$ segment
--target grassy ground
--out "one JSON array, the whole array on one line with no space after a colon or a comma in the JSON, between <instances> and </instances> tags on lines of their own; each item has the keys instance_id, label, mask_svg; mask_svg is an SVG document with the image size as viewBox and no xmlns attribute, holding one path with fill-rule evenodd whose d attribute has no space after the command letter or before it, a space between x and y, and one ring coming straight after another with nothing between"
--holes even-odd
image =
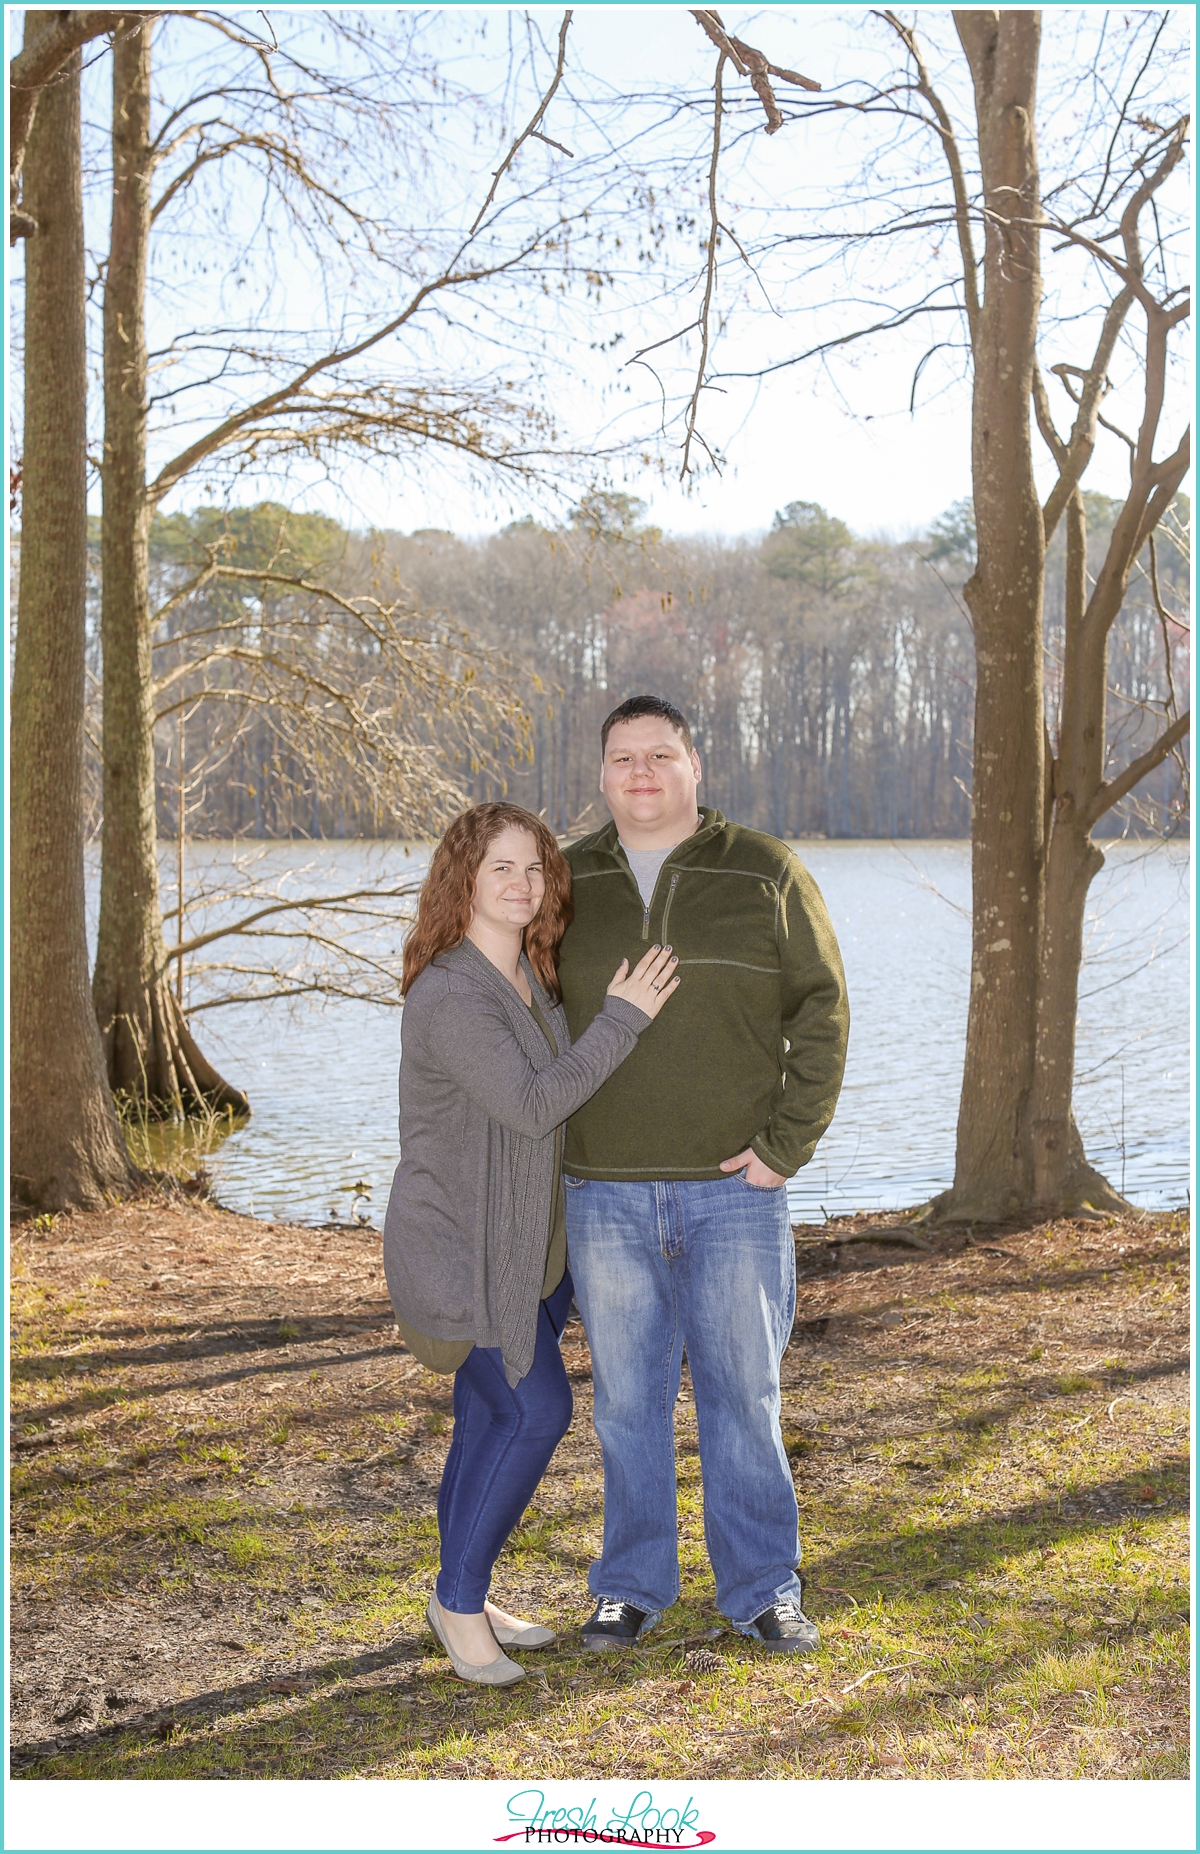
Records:
<instances>
[{"instance_id":1,"label":"grassy ground","mask_svg":"<svg viewBox=\"0 0 1200 1854\"><path fill-rule=\"evenodd\" d=\"M583 1332L571 1325L564 1350L576 1393L577 1419L497 1573L496 1600L557 1624L564 1645L526 1660L531 1679L499 1694L457 1683L422 1621L436 1562L435 1494L450 1427L449 1381L425 1372L401 1346L388 1314L374 1232L297 1230L165 1201L18 1226L14 1249L13 1772L28 1778L481 1777L862 1778L1184 1777L1187 1773L1187 1232L1183 1217L1067 1222L997 1236L986 1249L948 1232L915 1249L863 1217L798 1232L799 1308L784 1371L784 1428L799 1495L807 1609L823 1626L823 1650L806 1663L776 1658L722 1628L703 1547L695 1419L686 1383L678 1417L684 1595L640 1654L615 1659L579 1653L567 1634L588 1611L584 1576L600 1540L601 1480Z\"/></svg>"}]
</instances>

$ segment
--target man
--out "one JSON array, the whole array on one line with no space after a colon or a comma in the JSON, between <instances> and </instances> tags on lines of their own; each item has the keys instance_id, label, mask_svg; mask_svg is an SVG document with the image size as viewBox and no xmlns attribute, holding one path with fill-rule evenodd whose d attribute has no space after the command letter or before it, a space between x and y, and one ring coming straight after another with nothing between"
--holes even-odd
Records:
<instances>
[{"instance_id":1,"label":"man","mask_svg":"<svg viewBox=\"0 0 1200 1854\"><path fill-rule=\"evenodd\" d=\"M701 767L683 714L660 697L639 695L623 703L603 723L601 785L613 822L567 849L574 879L574 920L563 943L560 976L573 1037L597 1014L614 966L660 942L678 953L680 988L625 1063L570 1121L563 1150L569 1261L593 1359L596 1427L605 1459L604 1547L588 1578L598 1606L582 1632L589 1649L624 1648L653 1626L680 1591L673 1414L686 1346L698 1420L706 1537L720 1608L736 1628L777 1652L812 1653L820 1637L801 1609L797 1504L779 1427L779 1368L795 1314L795 1260L785 1180L809 1160L834 1111L844 1067L848 1012L839 951L818 889L786 844L697 806Z\"/></svg>"}]
</instances>

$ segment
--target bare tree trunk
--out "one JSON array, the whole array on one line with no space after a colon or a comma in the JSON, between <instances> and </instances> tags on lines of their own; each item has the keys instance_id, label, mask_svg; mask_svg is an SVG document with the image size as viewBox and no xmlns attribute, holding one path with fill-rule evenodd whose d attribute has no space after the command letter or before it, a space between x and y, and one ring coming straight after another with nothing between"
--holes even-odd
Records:
<instances>
[{"instance_id":1,"label":"bare tree trunk","mask_svg":"<svg viewBox=\"0 0 1200 1854\"><path fill-rule=\"evenodd\" d=\"M987 1220L1003 1218L1028 1200L1032 1179L1021 1136L1033 1078L1044 842L1044 731L1042 689L1043 520L1033 474L1030 409L1041 288L1038 231L1004 222L1040 218L1034 114L1041 18L1034 10L982 10L954 14L974 83L985 206L989 213L983 262L983 297L973 321L974 373L972 421L973 484L978 546L976 570L963 590L974 620L977 661L972 851L973 905L972 979L954 1185L939 1206L943 1214Z\"/></svg>"},{"instance_id":2,"label":"bare tree trunk","mask_svg":"<svg viewBox=\"0 0 1200 1854\"><path fill-rule=\"evenodd\" d=\"M69 10L46 12L44 28L33 35L26 31L22 52L12 60L9 75L9 130L10 242L35 235L39 225L27 198L18 206L18 193L26 148L43 90L66 71L65 81L71 82L71 58L85 42L110 33L115 20L110 10Z\"/></svg>"},{"instance_id":3,"label":"bare tree trunk","mask_svg":"<svg viewBox=\"0 0 1200 1854\"><path fill-rule=\"evenodd\" d=\"M1066 508L1067 563L1065 596L1063 686L1058 755L1051 770L1054 796L1047 860L1037 1026L1035 1075L1029 1113L1033 1200L1048 1211L1066 1211L1086 1201L1098 1207L1127 1208L1124 1201L1087 1162L1072 1108L1078 989L1087 890L1105 859L1089 836L1083 800L1099 786L1103 776L1106 700L1106 647L1101 637L1098 651L1086 635L1087 581L1086 519L1082 492L1076 487Z\"/></svg>"},{"instance_id":4,"label":"bare tree trunk","mask_svg":"<svg viewBox=\"0 0 1200 1854\"><path fill-rule=\"evenodd\" d=\"M100 922L93 994L111 1085L161 1112L189 1112L205 1105L247 1112L246 1096L226 1083L197 1049L169 985L161 918L157 839L148 541L151 505L146 486L147 368L145 310L153 157L150 142L151 19L127 15L113 45L113 191L111 239L104 299L104 439L102 544L103 746L103 824Z\"/></svg>"},{"instance_id":5,"label":"bare tree trunk","mask_svg":"<svg viewBox=\"0 0 1200 1854\"><path fill-rule=\"evenodd\" d=\"M1090 368L1084 373L1070 440L1057 434L1040 380L1034 382L1039 425L1060 470L1044 511L1047 530L1065 514L1067 546L1062 677L1057 754L1049 769L1047 820L1049 837L1037 1025L1037 1058L1027 1129L1033 1172L1033 1203L1038 1210L1067 1211L1083 1206L1126 1208L1125 1201L1087 1161L1072 1111L1076 1016L1087 891L1104 858L1089 833L1107 810L1159 765L1188 727L1189 715L1175 713L1169 658L1170 642L1164 622L1169 720L1150 749L1106 784L1108 642L1140 550L1162 519L1188 468L1191 449L1186 435L1171 455L1157 463L1153 454L1162 409L1169 331L1187 311L1187 303L1156 302L1145 289L1139 218L1180 158L1187 123L1179 123L1154 171L1147 171L1123 212L1120 227L1125 286L1111 301ZM1136 444L1131 445L1131 489L1115 523L1092 594L1088 593L1086 512L1079 481L1091 453L1111 353L1135 299L1146 316L1144 403Z\"/></svg>"},{"instance_id":6,"label":"bare tree trunk","mask_svg":"<svg viewBox=\"0 0 1200 1854\"><path fill-rule=\"evenodd\" d=\"M83 769L87 574L85 276L80 144L80 51L74 50L42 96L24 162L24 200L37 230L26 246L23 506L18 617L12 694L11 813L11 1165L14 1190L21 1199L40 1208L98 1207L134 1180L107 1085L101 1049L89 1001L83 849ZM58 12L29 10L25 16L25 49L60 26Z\"/></svg>"},{"instance_id":7,"label":"bare tree trunk","mask_svg":"<svg viewBox=\"0 0 1200 1854\"><path fill-rule=\"evenodd\" d=\"M1034 120L1041 15L1025 10L978 9L953 14L974 82L985 227L982 303L972 229L974 210L949 116L931 85L913 31L890 12L884 14L917 64L917 89L931 107L949 166L974 367L973 478L979 565L964 590L974 620L977 664L973 817L973 967L954 1187L937 1202L943 1216L991 1219L1019 1212L1124 1202L1087 1162L1072 1111L1076 1018L1087 891L1104 859L1089 834L1101 816L1162 763L1188 729L1189 715L1175 713L1149 750L1105 782L1107 643L1139 552L1168 509L1190 462L1188 435L1159 463L1152 455L1163 404L1169 334L1189 312L1188 298L1174 289L1158 301L1146 285L1139 219L1182 157L1188 118L1168 130L1152 168L1139 159L1128 177L1137 181L1113 231L1089 236L1121 243L1110 264L1123 283L1108 305L1090 369L1074 369L1076 414L1069 438L1058 435L1038 369L1035 346L1040 297L1038 233L1046 218L1039 197ZM1135 300L1147 317L1144 409L1131 457L1131 485L1090 598L1087 594L1085 511L1079 484L1090 460L1114 347ZM1058 757L1049 763L1041 669L1045 544L1065 512L1069 518L1066 622ZM1060 475L1039 514L1032 474L1030 396Z\"/></svg>"},{"instance_id":8,"label":"bare tree trunk","mask_svg":"<svg viewBox=\"0 0 1200 1854\"><path fill-rule=\"evenodd\" d=\"M1037 1028L1037 1066L1029 1113L1029 1139L1032 1153L1034 1206L1048 1214L1066 1214L1080 1207L1128 1209L1128 1204L1087 1161L1072 1107L1079 974L1082 962L1085 904L1090 883L1105 863L1103 854L1077 822L1070 820L1055 824L1047 860L1043 962Z\"/></svg>"},{"instance_id":9,"label":"bare tree trunk","mask_svg":"<svg viewBox=\"0 0 1200 1854\"><path fill-rule=\"evenodd\" d=\"M1059 750L1051 768L1052 805L1037 1021L1037 1063L1030 1103L1028 1136L1033 1168L1033 1203L1039 1210L1064 1212L1080 1207L1128 1209L1126 1202L1087 1160L1071 1108L1077 1003L1087 891L1105 859L1089 833L1105 811L1160 763L1188 727L1189 715L1178 716L1143 756L1107 785L1104 779L1109 632L1118 614L1141 538L1155 526L1186 469L1186 447L1157 468L1149 462L1154 433L1142 428L1146 462L1135 461L1135 482L1114 531L1093 597L1087 596L1085 508L1077 485L1066 504L1068 558Z\"/></svg>"}]
</instances>

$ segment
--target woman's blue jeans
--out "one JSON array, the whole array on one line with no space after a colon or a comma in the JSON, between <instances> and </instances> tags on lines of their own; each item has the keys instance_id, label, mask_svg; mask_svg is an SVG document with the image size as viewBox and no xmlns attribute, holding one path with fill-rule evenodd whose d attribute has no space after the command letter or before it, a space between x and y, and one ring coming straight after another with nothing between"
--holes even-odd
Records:
<instances>
[{"instance_id":1,"label":"woman's blue jeans","mask_svg":"<svg viewBox=\"0 0 1200 1854\"><path fill-rule=\"evenodd\" d=\"M476 1614L483 1610L495 1562L529 1502L571 1420L573 1400L558 1344L574 1293L569 1271L557 1289L540 1305L535 1357L529 1373L514 1387L508 1386L500 1349L475 1346L454 1376L454 1429L437 1499L441 1554L436 1590L439 1606L454 1613Z\"/></svg>"},{"instance_id":2,"label":"woman's blue jeans","mask_svg":"<svg viewBox=\"0 0 1200 1854\"><path fill-rule=\"evenodd\" d=\"M694 1390L704 1495L705 1536L721 1612L742 1627L779 1599L800 1597L797 1504L780 1430L779 1370L795 1310L795 1255L785 1188L754 1188L739 1174L721 1180L635 1183L564 1179L571 1272L591 1351L595 1394L595 1425L603 1450L605 1485L603 1548L588 1577L593 1595L619 1598L653 1614L673 1604L679 1592L677 1500L673 1418L685 1345Z\"/></svg>"}]
</instances>

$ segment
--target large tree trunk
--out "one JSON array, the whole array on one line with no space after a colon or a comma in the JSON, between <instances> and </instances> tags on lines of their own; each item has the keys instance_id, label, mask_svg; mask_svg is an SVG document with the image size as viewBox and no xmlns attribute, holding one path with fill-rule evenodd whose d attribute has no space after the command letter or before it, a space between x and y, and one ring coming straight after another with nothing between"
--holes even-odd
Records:
<instances>
[{"instance_id":1,"label":"large tree trunk","mask_svg":"<svg viewBox=\"0 0 1200 1854\"><path fill-rule=\"evenodd\" d=\"M1044 846L1044 731L1042 686L1043 520L1033 474L1030 404L1041 289L1037 231L988 221L983 262L983 295L974 336L972 463L978 551L976 570L964 590L974 623L977 665L972 839L973 935L971 990L954 1185L938 1206L943 1215L994 1221L1027 1202L1032 1178L1021 1135L1033 1078ZM982 11L954 14L974 84L985 205L997 218L1035 220L1040 214L1034 117L1041 20L1036 11Z\"/></svg>"},{"instance_id":2,"label":"large tree trunk","mask_svg":"<svg viewBox=\"0 0 1200 1854\"><path fill-rule=\"evenodd\" d=\"M23 505L18 616L12 695L11 786L11 1025L10 1126L12 1182L17 1196L38 1208L98 1207L134 1180L107 1084L99 1039L89 1000L84 884L83 771L87 565L85 271L80 149L80 54L76 49L42 97L24 163L24 199L38 230L26 247ZM25 48L59 26L60 14L30 10L25 15Z\"/></svg>"},{"instance_id":3,"label":"large tree trunk","mask_svg":"<svg viewBox=\"0 0 1200 1854\"><path fill-rule=\"evenodd\" d=\"M1087 580L1086 518L1082 492L1076 487L1067 506L1063 683L1058 754L1051 770L1052 800L1037 1022L1036 1067L1028 1117L1033 1173L1033 1200L1049 1213L1074 1208L1085 1198L1122 1203L1087 1161L1072 1109L1079 970L1082 962L1084 916L1087 890L1105 858L1087 834L1086 801L1103 777L1106 704L1106 650L1091 648L1086 634Z\"/></svg>"},{"instance_id":4,"label":"large tree trunk","mask_svg":"<svg viewBox=\"0 0 1200 1854\"><path fill-rule=\"evenodd\" d=\"M1041 980L1037 1028L1037 1061L1028 1119L1032 1166L1032 1205L1041 1215L1068 1214L1081 1208L1128 1210L1129 1205L1087 1160L1072 1108L1079 975L1082 959L1086 896L1092 880L1104 864L1103 854L1076 820L1068 818L1055 821L1048 854Z\"/></svg>"},{"instance_id":5,"label":"large tree trunk","mask_svg":"<svg viewBox=\"0 0 1200 1854\"><path fill-rule=\"evenodd\" d=\"M151 506L146 487L147 366L145 312L153 159L150 138L151 19L128 15L114 41L112 229L104 301L104 384L105 430L102 476L103 819L100 921L93 994L111 1085L159 1113L193 1112L206 1106L247 1111L247 1097L224 1081L197 1049L167 978L158 871L148 543Z\"/></svg>"},{"instance_id":6,"label":"large tree trunk","mask_svg":"<svg viewBox=\"0 0 1200 1854\"><path fill-rule=\"evenodd\" d=\"M1107 638L1127 582L1127 571L1118 575L1116 586L1096 603L1088 600L1086 516L1082 492L1076 487L1066 507L1067 567L1064 616L1064 658L1058 753L1052 768L1052 820L1048 855L1037 1029L1037 1060L1029 1114L1034 1206L1045 1213L1066 1213L1081 1207L1129 1209L1126 1201L1087 1160L1072 1110L1078 989L1087 891L1105 858L1089 834L1104 781L1106 732Z\"/></svg>"}]
</instances>

